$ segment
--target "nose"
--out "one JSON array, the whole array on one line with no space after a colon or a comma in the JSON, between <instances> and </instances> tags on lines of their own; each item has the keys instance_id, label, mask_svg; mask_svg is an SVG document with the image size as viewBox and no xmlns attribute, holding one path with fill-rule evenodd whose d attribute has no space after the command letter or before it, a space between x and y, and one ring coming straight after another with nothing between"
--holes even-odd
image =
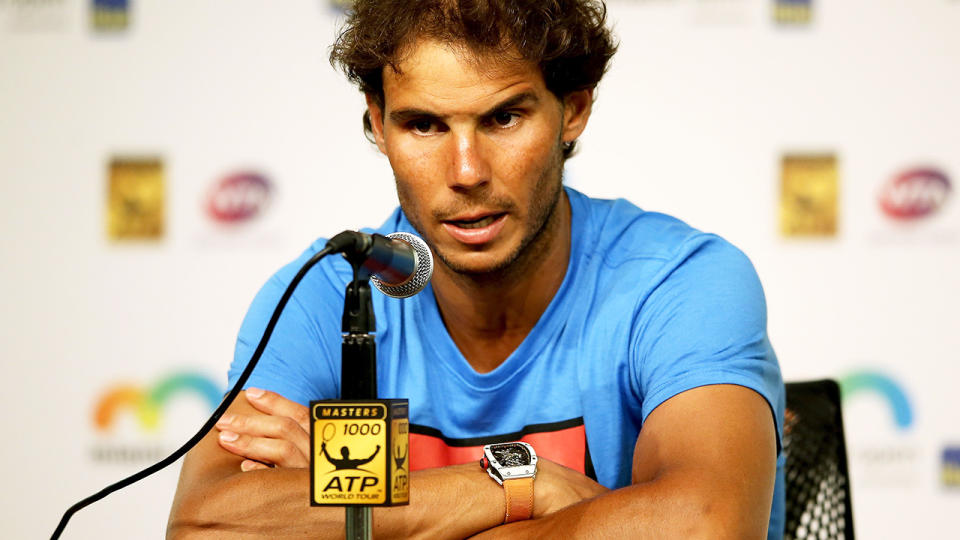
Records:
<instances>
[{"instance_id":1,"label":"nose","mask_svg":"<svg viewBox=\"0 0 960 540\"><path fill-rule=\"evenodd\" d=\"M489 163L486 158L481 139L474 130L465 130L464 132L455 134L452 138L453 149L452 158L452 167L448 184L455 189L471 189L487 182L490 174Z\"/></svg>"}]
</instances>

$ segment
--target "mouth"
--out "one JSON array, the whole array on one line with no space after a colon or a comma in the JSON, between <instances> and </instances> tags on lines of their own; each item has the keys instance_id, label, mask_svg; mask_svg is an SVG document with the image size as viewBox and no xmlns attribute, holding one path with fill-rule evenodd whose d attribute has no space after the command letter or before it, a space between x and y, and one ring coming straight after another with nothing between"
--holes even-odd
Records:
<instances>
[{"instance_id":1,"label":"mouth","mask_svg":"<svg viewBox=\"0 0 960 540\"><path fill-rule=\"evenodd\" d=\"M463 229L478 229L489 226L502 217L505 214L493 214L471 219L449 220L444 222Z\"/></svg>"},{"instance_id":2,"label":"mouth","mask_svg":"<svg viewBox=\"0 0 960 540\"><path fill-rule=\"evenodd\" d=\"M470 216L456 216L460 219L443 220L442 224L447 233L454 239L463 244L478 246L487 244L495 240L505 225L507 213L495 213L491 214Z\"/></svg>"}]
</instances>

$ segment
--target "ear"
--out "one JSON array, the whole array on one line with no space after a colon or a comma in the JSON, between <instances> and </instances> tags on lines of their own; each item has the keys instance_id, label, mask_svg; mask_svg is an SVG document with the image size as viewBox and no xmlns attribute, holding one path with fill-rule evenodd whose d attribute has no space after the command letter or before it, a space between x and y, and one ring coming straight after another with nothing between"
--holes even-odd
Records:
<instances>
[{"instance_id":1,"label":"ear","mask_svg":"<svg viewBox=\"0 0 960 540\"><path fill-rule=\"evenodd\" d=\"M380 152L386 155L386 151L383 120L384 118L383 108L377 104L377 101L373 95L369 93L365 95L368 109L368 114L371 127L375 142Z\"/></svg>"},{"instance_id":2,"label":"ear","mask_svg":"<svg viewBox=\"0 0 960 540\"><path fill-rule=\"evenodd\" d=\"M562 132L562 141L565 143L573 142L582 134L586 126L591 113L593 100L593 89L588 89L570 92L563 97L563 104L564 110Z\"/></svg>"}]
</instances>

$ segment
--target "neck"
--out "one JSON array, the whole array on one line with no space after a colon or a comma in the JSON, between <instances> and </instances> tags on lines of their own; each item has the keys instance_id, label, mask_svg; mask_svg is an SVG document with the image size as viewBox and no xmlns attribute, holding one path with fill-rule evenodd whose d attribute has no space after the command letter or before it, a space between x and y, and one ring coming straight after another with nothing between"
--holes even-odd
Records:
<instances>
[{"instance_id":1,"label":"neck","mask_svg":"<svg viewBox=\"0 0 960 540\"><path fill-rule=\"evenodd\" d=\"M441 263L437 265L432 285L440 312L449 333L464 356L475 370L481 373L492 371L510 355L530 332L557 292L564 279L570 255L571 231L571 212L566 193L561 190L561 197L542 231L517 260L507 268L492 274L472 275L456 273Z\"/></svg>"}]
</instances>

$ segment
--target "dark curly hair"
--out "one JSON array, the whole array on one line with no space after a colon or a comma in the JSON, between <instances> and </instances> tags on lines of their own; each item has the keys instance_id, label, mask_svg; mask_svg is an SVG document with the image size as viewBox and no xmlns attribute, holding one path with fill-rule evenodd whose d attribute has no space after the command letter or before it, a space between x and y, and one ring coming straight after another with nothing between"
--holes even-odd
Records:
<instances>
[{"instance_id":1,"label":"dark curly hair","mask_svg":"<svg viewBox=\"0 0 960 540\"><path fill-rule=\"evenodd\" d=\"M596 88L618 46L606 25L606 8L602 1L594 0L356 0L348 13L348 18L330 53L331 64L340 67L362 92L369 94L382 109L384 104L383 69L388 66L397 71L407 47L421 37L464 46L477 56L489 54L516 55L539 66L548 89L561 100L569 92ZM372 140L369 112L363 116L365 134ZM574 142L564 147L564 158L573 154Z\"/></svg>"}]
</instances>

